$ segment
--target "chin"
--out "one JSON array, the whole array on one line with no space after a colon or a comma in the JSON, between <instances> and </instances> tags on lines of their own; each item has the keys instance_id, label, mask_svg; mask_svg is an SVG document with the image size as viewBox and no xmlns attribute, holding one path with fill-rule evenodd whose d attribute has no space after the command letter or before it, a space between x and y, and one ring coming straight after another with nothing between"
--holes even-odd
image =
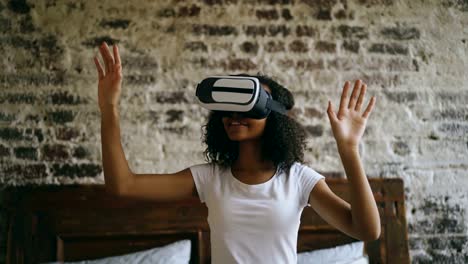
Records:
<instances>
[{"instance_id":1,"label":"chin","mask_svg":"<svg viewBox=\"0 0 468 264\"><path fill-rule=\"evenodd\" d=\"M240 142L243 141L254 140L258 138L258 136L250 135L248 135L244 133L227 133L228 138L232 141L236 141Z\"/></svg>"},{"instance_id":2,"label":"chin","mask_svg":"<svg viewBox=\"0 0 468 264\"><path fill-rule=\"evenodd\" d=\"M242 141L248 139L245 135L235 134L231 134L227 133L228 138L232 141Z\"/></svg>"}]
</instances>

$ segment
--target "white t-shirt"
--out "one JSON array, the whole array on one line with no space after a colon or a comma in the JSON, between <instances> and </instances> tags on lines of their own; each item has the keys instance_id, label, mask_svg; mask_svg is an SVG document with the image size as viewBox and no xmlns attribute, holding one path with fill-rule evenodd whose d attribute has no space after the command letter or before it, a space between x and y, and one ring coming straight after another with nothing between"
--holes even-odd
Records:
<instances>
[{"instance_id":1,"label":"white t-shirt","mask_svg":"<svg viewBox=\"0 0 468 264\"><path fill-rule=\"evenodd\" d=\"M208 210L208 222L210 229L212 263L220 263L224 264L235 263L297 263L297 239L300 220L303 209L307 206L310 193L315 184L324 177L306 165L297 162L292 165L288 173L276 171L275 175L265 183L251 185L243 183L234 177L229 167L224 169L213 163L196 164L190 167L201 202L206 203Z\"/></svg>"}]
</instances>

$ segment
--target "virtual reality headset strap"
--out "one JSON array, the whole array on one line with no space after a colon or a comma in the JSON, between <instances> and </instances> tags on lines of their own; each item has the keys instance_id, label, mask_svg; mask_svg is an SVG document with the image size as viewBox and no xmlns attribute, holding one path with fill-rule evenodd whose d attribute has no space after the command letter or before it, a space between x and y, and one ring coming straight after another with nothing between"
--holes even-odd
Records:
<instances>
[{"instance_id":1,"label":"virtual reality headset strap","mask_svg":"<svg viewBox=\"0 0 468 264\"><path fill-rule=\"evenodd\" d=\"M270 98L267 100L266 107L272 110L273 111L280 113L284 115L286 115L286 111L287 111L284 105Z\"/></svg>"}]
</instances>

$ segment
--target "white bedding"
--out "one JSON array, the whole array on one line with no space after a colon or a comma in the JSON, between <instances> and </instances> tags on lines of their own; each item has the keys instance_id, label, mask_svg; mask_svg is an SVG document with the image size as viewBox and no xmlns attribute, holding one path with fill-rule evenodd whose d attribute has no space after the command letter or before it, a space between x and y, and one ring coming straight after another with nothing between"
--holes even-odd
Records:
<instances>
[{"instance_id":1,"label":"white bedding","mask_svg":"<svg viewBox=\"0 0 468 264\"><path fill-rule=\"evenodd\" d=\"M164 246L127 254L123 255L109 257L98 259L73 262L50 262L42 264L57 264L61 263L68 264L122 264L126 263L141 264L186 264L190 262L191 244L191 240L181 240ZM297 264L314 264L318 263L323 264L369 264L368 256L364 252L364 243L360 241L352 243L324 249L310 251L298 253Z\"/></svg>"},{"instance_id":2,"label":"white bedding","mask_svg":"<svg viewBox=\"0 0 468 264\"><path fill-rule=\"evenodd\" d=\"M55 262L43 263L46 264L57 264L61 263L72 264L125 264L129 263L136 264L186 264L190 262L191 244L191 240L181 240L161 247L153 248L148 250L140 251L128 254L92 260L88 260L73 262Z\"/></svg>"}]
</instances>

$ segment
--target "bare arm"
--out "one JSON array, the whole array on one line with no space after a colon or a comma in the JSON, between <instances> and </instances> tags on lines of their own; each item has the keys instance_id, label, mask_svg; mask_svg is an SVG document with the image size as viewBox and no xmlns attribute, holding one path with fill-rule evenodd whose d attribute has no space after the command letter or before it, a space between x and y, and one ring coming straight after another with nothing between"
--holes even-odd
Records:
<instances>
[{"instance_id":1,"label":"bare arm","mask_svg":"<svg viewBox=\"0 0 468 264\"><path fill-rule=\"evenodd\" d=\"M351 197L350 204L335 194L329 187L324 180L320 180L316 185L311 192L309 202L314 210L327 222L349 236L365 241L377 240L380 235L380 218L373 194L363 169L357 151L340 151L340 155L343 163L350 186Z\"/></svg>"},{"instance_id":2,"label":"bare arm","mask_svg":"<svg viewBox=\"0 0 468 264\"><path fill-rule=\"evenodd\" d=\"M147 200L164 201L171 201L185 199L191 197L198 197L198 195L190 169L188 168L175 173L165 174L132 174L132 178L127 187L121 195Z\"/></svg>"},{"instance_id":3,"label":"bare arm","mask_svg":"<svg viewBox=\"0 0 468 264\"><path fill-rule=\"evenodd\" d=\"M351 195L350 199L353 231L354 230L362 235L361 236L368 240L375 240L380 236L381 228L379 212L372 191L365 173L360 159L358 149L341 149L339 152L348 180L350 187Z\"/></svg>"},{"instance_id":4,"label":"bare arm","mask_svg":"<svg viewBox=\"0 0 468 264\"><path fill-rule=\"evenodd\" d=\"M197 195L197 193L190 169L185 169L176 173L166 174L135 174L130 170L121 145L118 110L110 108L102 112L102 125L101 129L102 147L102 156L106 189L110 192L118 195L150 200L165 201L182 199Z\"/></svg>"},{"instance_id":5,"label":"bare arm","mask_svg":"<svg viewBox=\"0 0 468 264\"><path fill-rule=\"evenodd\" d=\"M350 83L346 82L342 93L339 110L336 115L333 109L331 102L329 101L327 113L331 123L332 131L337 143L338 149L349 183L352 194L350 204L335 195L328 187L325 181L319 181L310 193L310 202L312 206L322 218L338 228L342 231L352 236L365 241L378 239L380 235L381 229L380 218L377 206L359 156L358 147L366 126L367 120L373 108L376 98L372 97L363 114L361 114L361 108L367 86L361 80L357 80L348 102L347 94L350 87Z\"/></svg>"},{"instance_id":6,"label":"bare arm","mask_svg":"<svg viewBox=\"0 0 468 264\"><path fill-rule=\"evenodd\" d=\"M142 199L161 201L165 201L182 199L197 195L197 193L190 169L185 169L176 173L166 174L135 174L130 170L121 145L118 112L116 109L110 108L107 110L102 111L102 125L101 129L102 147L102 156L106 189L118 195Z\"/></svg>"},{"instance_id":7,"label":"bare arm","mask_svg":"<svg viewBox=\"0 0 468 264\"><path fill-rule=\"evenodd\" d=\"M101 135L102 155L102 159L104 174L106 189L111 192L119 194L123 192L123 191L132 179L132 173L127 163L121 143L119 115L118 110L112 107L101 110Z\"/></svg>"},{"instance_id":8,"label":"bare arm","mask_svg":"<svg viewBox=\"0 0 468 264\"><path fill-rule=\"evenodd\" d=\"M318 189L311 194L311 201L317 211L326 219L345 232L363 240L376 240L380 235L381 229L379 212L370 186L365 173L359 156L358 147L367 124L367 120L375 104L375 97L374 95L361 115L361 109L367 87L367 85L360 80L356 80L354 87L348 102L347 94L351 84L349 81L345 83L341 96L340 105L338 113L334 113L332 104L328 100L328 107L327 111L332 129L333 135L335 137L341 159L348 179L352 194L350 204L333 194L326 185L324 181L316 187Z\"/></svg>"},{"instance_id":9,"label":"bare arm","mask_svg":"<svg viewBox=\"0 0 468 264\"><path fill-rule=\"evenodd\" d=\"M161 201L181 199L197 194L192 175L189 169L185 169L179 172L170 174L134 174L129 167L121 143L120 127L118 107L118 102L121 91L122 70L120 56L116 45L113 46L113 56L105 42L99 48L105 67L104 69L96 56L94 59L99 77L98 92L99 102L99 106L101 113L101 130L102 158L106 190L111 193L123 196Z\"/></svg>"}]
</instances>

